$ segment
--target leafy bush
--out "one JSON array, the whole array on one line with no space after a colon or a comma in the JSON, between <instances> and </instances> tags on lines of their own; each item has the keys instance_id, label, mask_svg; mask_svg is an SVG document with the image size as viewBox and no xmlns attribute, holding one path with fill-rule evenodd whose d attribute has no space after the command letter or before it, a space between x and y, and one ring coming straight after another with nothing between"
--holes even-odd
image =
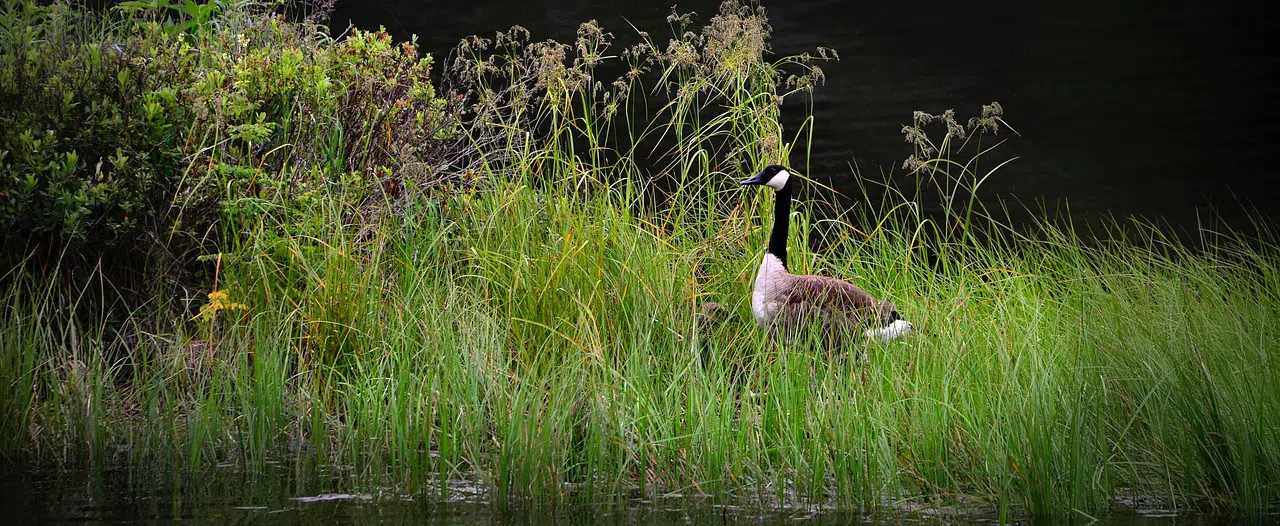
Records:
<instances>
[{"instance_id":1,"label":"leafy bush","mask_svg":"<svg viewBox=\"0 0 1280 526\"><path fill-rule=\"evenodd\" d=\"M93 13L59 1L45 7L29 1L0 7L0 228L5 229L5 247L91 254L184 247L181 253L216 252L246 224L292 224L292 213L309 209L320 194L335 196L351 207L377 208L409 185L430 183L454 137L445 102L437 97L429 76L431 56L420 56L414 43L394 44L385 32L354 31L340 42L312 22L292 22L264 6L241 2L175 3L155 0L124 2L106 13ZM408 162L418 169L400 170Z\"/></svg>"},{"instance_id":2,"label":"leafy bush","mask_svg":"<svg viewBox=\"0 0 1280 526\"><path fill-rule=\"evenodd\" d=\"M100 30L87 18L62 4L40 7L28 2L0 10L0 109L0 204L0 223L8 239L44 236L80 243L90 239L112 246L156 206L153 200L168 183L163 179L178 156L161 139L166 125L156 113L158 103L136 89L142 83L159 84L162 79L142 78L120 42L94 36ZM173 92L158 84L155 99Z\"/></svg>"}]
</instances>

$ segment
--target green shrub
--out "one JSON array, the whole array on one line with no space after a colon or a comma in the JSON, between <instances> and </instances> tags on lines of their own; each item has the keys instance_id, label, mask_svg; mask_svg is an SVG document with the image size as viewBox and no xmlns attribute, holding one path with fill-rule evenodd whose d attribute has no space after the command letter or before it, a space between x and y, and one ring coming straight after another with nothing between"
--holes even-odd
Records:
<instances>
[{"instance_id":1,"label":"green shrub","mask_svg":"<svg viewBox=\"0 0 1280 526\"><path fill-rule=\"evenodd\" d=\"M249 224L305 224L294 212L307 212L320 195L336 196L352 209L383 207L407 187L433 177L454 134L444 101L437 97L428 75L433 62L411 43L394 44L385 32L356 31L341 41L332 39L325 28L309 22L292 22L261 5L219 1L203 3L125 2L105 13L94 13L59 2L46 6L24 1L0 8L0 224L5 231L5 248L46 248L48 254L152 251L158 244L168 252L191 254L220 252ZM399 170L406 162L429 169Z\"/></svg>"},{"instance_id":2,"label":"green shrub","mask_svg":"<svg viewBox=\"0 0 1280 526\"><path fill-rule=\"evenodd\" d=\"M177 156L159 140L166 124L154 114L158 103L136 89L140 83L158 84L139 75L119 42L93 34L102 30L86 17L61 4L43 7L25 3L4 8L0 15L3 25L0 42L0 185L0 224L9 239L39 236L80 243L92 240L109 246L115 244L157 205L153 201L165 186L164 176Z\"/></svg>"}]
</instances>

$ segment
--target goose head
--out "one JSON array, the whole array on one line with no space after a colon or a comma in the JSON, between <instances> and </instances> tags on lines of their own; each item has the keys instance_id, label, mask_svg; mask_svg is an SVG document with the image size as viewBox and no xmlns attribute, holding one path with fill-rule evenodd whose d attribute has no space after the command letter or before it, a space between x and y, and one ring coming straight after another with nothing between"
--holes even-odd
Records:
<instances>
[{"instance_id":1,"label":"goose head","mask_svg":"<svg viewBox=\"0 0 1280 526\"><path fill-rule=\"evenodd\" d=\"M740 182L741 185L760 185L767 186L776 191L780 191L787 187L792 175L782 166L774 164L768 166L754 176Z\"/></svg>"}]
</instances>

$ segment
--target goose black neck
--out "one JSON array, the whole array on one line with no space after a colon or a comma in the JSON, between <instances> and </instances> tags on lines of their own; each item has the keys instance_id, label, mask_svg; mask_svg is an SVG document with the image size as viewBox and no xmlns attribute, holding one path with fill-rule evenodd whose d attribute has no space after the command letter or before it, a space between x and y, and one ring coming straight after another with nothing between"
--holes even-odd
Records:
<instances>
[{"instance_id":1,"label":"goose black neck","mask_svg":"<svg viewBox=\"0 0 1280 526\"><path fill-rule=\"evenodd\" d=\"M789 226L789 214L791 205L792 185L789 181L779 190L775 192L776 201L774 215L774 221L768 246L768 253L773 255L779 259L784 269L787 269L787 242Z\"/></svg>"}]
</instances>

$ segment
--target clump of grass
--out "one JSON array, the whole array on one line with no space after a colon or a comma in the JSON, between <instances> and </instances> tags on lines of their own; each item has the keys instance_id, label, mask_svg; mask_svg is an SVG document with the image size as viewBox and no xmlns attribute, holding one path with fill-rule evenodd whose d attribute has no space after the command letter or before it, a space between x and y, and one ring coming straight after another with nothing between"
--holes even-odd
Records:
<instances>
[{"instance_id":1,"label":"clump of grass","mask_svg":"<svg viewBox=\"0 0 1280 526\"><path fill-rule=\"evenodd\" d=\"M922 194L817 219L821 189L793 217L795 270L844 277L893 302L923 331L909 340L819 351L767 343L748 315L751 278L763 248L769 196L742 192L731 182L764 164L787 161L801 173L805 155L792 149L810 126L784 134L778 119L779 97L802 96L822 78L809 56L770 60L764 11L730 2L699 31L688 16L672 16L676 36L664 44L650 36L614 57L611 34L586 23L573 46L534 41L518 28L491 41L470 38L450 62L451 83L471 109L459 128L474 147L475 183L405 192L390 213L367 215L346 195L307 200L292 214L258 214L241 225L214 268L202 316L161 317L146 309L127 318L139 331L107 331L92 316L59 314L68 302L21 266L1 280L0 371L4 450L46 458L144 461L196 470L218 463L258 464L284 456L303 474L334 466L354 471L350 486L410 488L446 497L450 480L475 480L496 498L616 500L630 496L710 495L716 501L878 508L919 501L937 504L972 501L1035 513L1106 510L1119 495L1158 497L1178 507L1270 508L1276 501L1280 391L1275 384L1280 251L1274 241L1216 236L1194 250L1149 233L1149 243L1089 243L1046 221L1032 233L978 236L973 195L987 173L929 138L919 115L914 174L941 182L949 217L941 226L923 212ZM979 141L1001 117L995 107L945 140ZM708 299L724 305L730 316L719 326L695 328L697 308ZM626 67L618 82L595 81L610 60ZM345 159L317 153L319 165ZM644 107L642 94L667 102Z\"/></svg>"}]
</instances>

